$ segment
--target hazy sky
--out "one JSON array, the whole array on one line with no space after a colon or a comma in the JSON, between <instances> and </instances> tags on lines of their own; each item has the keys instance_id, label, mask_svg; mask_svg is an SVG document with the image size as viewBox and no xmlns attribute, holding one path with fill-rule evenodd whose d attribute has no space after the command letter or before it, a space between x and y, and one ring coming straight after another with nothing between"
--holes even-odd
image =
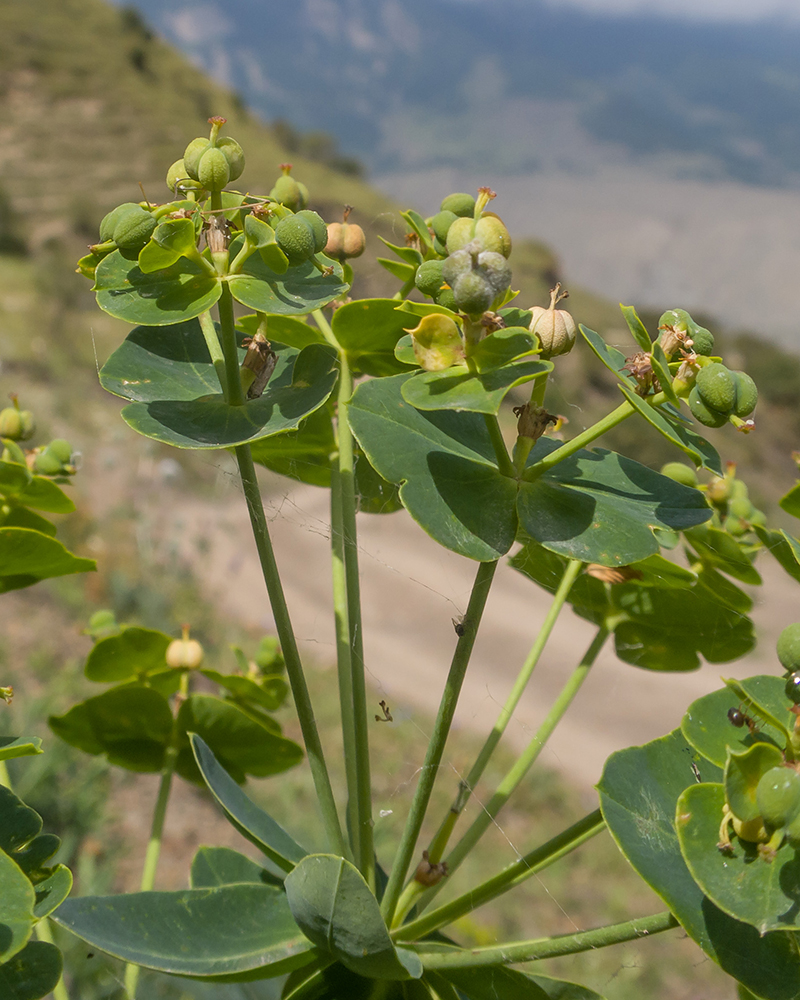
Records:
<instances>
[{"instance_id":1,"label":"hazy sky","mask_svg":"<svg viewBox=\"0 0 800 1000\"><path fill-rule=\"evenodd\" d=\"M647 13L717 21L750 21L773 17L798 21L800 17L800 3L796 0L548 0L555 6L570 5L597 12L605 12L618 14Z\"/></svg>"}]
</instances>

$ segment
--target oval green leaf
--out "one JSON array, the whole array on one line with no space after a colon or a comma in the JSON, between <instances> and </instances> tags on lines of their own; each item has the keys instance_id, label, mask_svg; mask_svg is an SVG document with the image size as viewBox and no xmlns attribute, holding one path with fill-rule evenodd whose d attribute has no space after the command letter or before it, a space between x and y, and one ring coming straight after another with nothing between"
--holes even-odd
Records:
<instances>
[{"instance_id":1,"label":"oval green leaf","mask_svg":"<svg viewBox=\"0 0 800 1000\"><path fill-rule=\"evenodd\" d=\"M276 865L283 871L289 872L307 853L272 817L253 803L219 763L206 743L199 736L191 735L191 743L198 767L207 786L231 823L243 836L254 844Z\"/></svg>"},{"instance_id":2,"label":"oval green leaf","mask_svg":"<svg viewBox=\"0 0 800 1000\"><path fill-rule=\"evenodd\" d=\"M154 689L125 684L78 704L62 716L51 716L48 721L52 730L67 743L93 755L105 754L110 763L136 772L155 772L161 770L172 729L172 713L166 698Z\"/></svg>"},{"instance_id":3,"label":"oval green leaf","mask_svg":"<svg viewBox=\"0 0 800 1000\"><path fill-rule=\"evenodd\" d=\"M281 880L254 861L238 852L226 847L200 847L192 861L190 875L190 888L203 888L242 883L281 885Z\"/></svg>"},{"instance_id":4,"label":"oval green leaf","mask_svg":"<svg viewBox=\"0 0 800 1000\"><path fill-rule=\"evenodd\" d=\"M752 734L746 724L739 728L732 725L728 718L728 710L739 707L739 700L726 686L694 701L688 708L681 723L682 734L698 752L719 767L725 767L728 746L739 753L759 742L766 742L782 751L786 745L781 731L756 718L757 730ZM779 720L785 719L787 723L795 718L788 712L787 701L784 690L785 682L777 676L764 675L749 678L740 682L743 688L756 703L763 705Z\"/></svg>"},{"instance_id":5,"label":"oval green leaf","mask_svg":"<svg viewBox=\"0 0 800 1000\"><path fill-rule=\"evenodd\" d=\"M412 517L439 543L471 559L489 562L506 553L513 543L517 529L515 505L517 490L516 482L499 474L484 419L478 414L437 411L423 413L408 405L402 397L402 387L411 376L406 374L363 383L357 388L349 409L350 424L359 443L372 465L385 480L400 484L400 498Z\"/></svg>"},{"instance_id":6,"label":"oval green leaf","mask_svg":"<svg viewBox=\"0 0 800 1000\"><path fill-rule=\"evenodd\" d=\"M37 737L28 738L4 736L0 738L0 760L6 760L23 756L31 756L40 754L43 752L41 748L41 739Z\"/></svg>"},{"instance_id":7,"label":"oval green leaf","mask_svg":"<svg viewBox=\"0 0 800 1000\"><path fill-rule=\"evenodd\" d=\"M659 551L659 544L653 533L654 528L682 530L705 521L712 514L701 492L677 483L630 459L602 449L582 449L546 471L539 479L522 482L518 504L520 522L526 531L546 547L568 557L609 566L621 566L640 561ZM538 441L529 458L529 467L560 447L560 443L543 438Z\"/></svg>"},{"instance_id":8,"label":"oval green leaf","mask_svg":"<svg viewBox=\"0 0 800 1000\"><path fill-rule=\"evenodd\" d=\"M727 972L759 996L773 1000L794 1000L800 991L800 966L793 941L784 933L772 933L762 937L753 926L730 917L708 899L690 873L681 854L675 827L676 804L680 795L687 786L700 787L691 768L692 750L678 731L640 747L633 747L610 755L598 786L601 808L612 835L633 868L657 892L696 943ZM704 781L720 780L722 771L698 758L695 762ZM717 836L721 814L717 821Z\"/></svg>"},{"instance_id":9,"label":"oval green leaf","mask_svg":"<svg viewBox=\"0 0 800 1000\"><path fill-rule=\"evenodd\" d=\"M554 368L551 362L534 359L520 361L492 369L484 373L473 373L464 365L456 365L443 371L427 371L413 375L403 386L402 394L405 401L420 410L438 410L447 409L497 415L505 397L512 388L524 384L544 375Z\"/></svg>"},{"instance_id":10,"label":"oval green leaf","mask_svg":"<svg viewBox=\"0 0 800 1000\"><path fill-rule=\"evenodd\" d=\"M222 286L217 276L184 257L169 267L150 274L143 273L136 262L125 258L117 249L104 258L97 267L94 288L100 308L111 315L128 323L152 326L167 326L193 318L210 309L220 297Z\"/></svg>"},{"instance_id":11,"label":"oval green leaf","mask_svg":"<svg viewBox=\"0 0 800 1000\"><path fill-rule=\"evenodd\" d=\"M208 695L193 694L182 703L178 715L178 724L183 734L183 743L179 748L175 770L188 780L202 785L203 779L193 756L188 734L197 734L210 747L224 769L242 783L248 775L263 777L283 772L299 763L303 758L302 748L295 742L273 732L235 705Z\"/></svg>"},{"instance_id":12,"label":"oval green leaf","mask_svg":"<svg viewBox=\"0 0 800 1000\"><path fill-rule=\"evenodd\" d=\"M36 941L29 941L22 950L9 961L0 966L0 996L13 1000L39 1000L49 995L56 986L62 974L62 957L58 948L53 944Z\"/></svg>"},{"instance_id":13,"label":"oval green leaf","mask_svg":"<svg viewBox=\"0 0 800 1000\"><path fill-rule=\"evenodd\" d=\"M285 879L286 898L295 920L307 936L318 946L334 955L344 966L367 978L397 980L422 977L422 964L414 953L405 951L402 960L389 935L381 914L379 905L359 871L346 860L334 855L316 854L305 857Z\"/></svg>"},{"instance_id":14,"label":"oval green leaf","mask_svg":"<svg viewBox=\"0 0 800 1000\"><path fill-rule=\"evenodd\" d=\"M0 531L0 593L29 586L47 578L95 570L97 565L94 560L76 556L67 550L63 544L50 536L30 528L2 527Z\"/></svg>"},{"instance_id":15,"label":"oval green leaf","mask_svg":"<svg viewBox=\"0 0 800 1000\"><path fill-rule=\"evenodd\" d=\"M16 863L4 851L0 851L0 960L6 962L23 949L31 934L35 920L33 910L35 898L32 884Z\"/></svg>"},{"instance_id":16,"label":"oval green leaf","mask_svg":"<svg viewBox=\"0 0 800 1000\"><path fill-rule=\"evenodd\" d=\"M342 266L318 253L317 259L325 267L333 267L333 272L328 275L322 274L310 261L290 268L284 273L280 274L270 269L259 254L253 254L244 264L241 272L228 278L229 286L233 297L245 306L264 313L295 316L307 314L346 294L349 287L343 280ZM233 257L242 244L237 239L230 248Z\"/></svg>"},{"instance_id":17,"label":"oval green leaf","mask_svg":"<svg viewBox=\"0 0 800 1000\"><path fill-rule=\"evenodd\" d=\"M91 945L119 959L162 972L196 978L231 978L246 973L256 973L262 978L281 975L311 959L312 943L302 934L293 919L282 890L267 885L236 884L174 892L146 892L118 896L73 898L65 901L52 919Z\"/></svg>"},{"instance_id":18,"label":"oval green leaf","mask_svg":"<svg viewBox=\"0 0 800 1000\"><path fill-rule=\"evenodd\" d=\"M137 627L128 627L121 633L98 641L89 653L84 670L86 677L90 680L103 683L115 683L135 678L143 679L149 674L163 671L166 666L166 650L172 640L170 636L160 631Z\"/></svg>"},{"instance_id":19,"label":"oval green leaf","mask_svg":"<svg viewBox=\"0 0 800 1000\"><path fill-rule=\"evenodd\" d=\"M334 312L331 324L335 338L346 354L350 367L354 372L376 376L393 375L407 370L407 366L398 360L394 353L397 342L409 330L417 326L419 321L405 312L398 310L398 301L394 299L366 299L348 303Z\"/></svg>"},{"instance_id":20,"label":"oval green leaf","mask_svg":"<svg viewBox=\"0 0 800 1000\"><path fill-rule=\"evenodd\" d=\"M796 930L800 925L800 862L795 851L786 843L770 863L758 855L757 845L734 838L732 851L722 852L717 848L725 798L722 784L700 784L686 790L677 802L676 824L681 850L693 877L705 894L724 912L736 919L752 925L761 934L777 930Z\"/></svg>"}]
</instances>

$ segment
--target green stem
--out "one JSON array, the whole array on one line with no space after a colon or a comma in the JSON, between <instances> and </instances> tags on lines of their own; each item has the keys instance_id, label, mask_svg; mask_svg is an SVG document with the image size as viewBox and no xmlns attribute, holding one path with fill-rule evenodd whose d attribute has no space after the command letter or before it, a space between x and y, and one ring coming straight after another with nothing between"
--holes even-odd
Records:
<instances>
[{"instance_id":1,"label":"green stem","mask_svg":"<svg viewBox=\"0 0 800 1000\"><path fill-rule=\"evenodd\" d=\"M200 314L198 318L205 341L223 393L227 400L226 390L227 386L225 359L211 313L207 311Z\"/></svg>"},{"instance_id":2,"label":"green stem","mask_svg":"<svg viewBox=\"0 0 800 1000\"><path fill-rule=\"evenodd\" d=\"M347 358L322 311L318 309L312 314L317 325L327 340L338 350L340 373L337 408L338 471L334 473L335 488L339 489L338 508L344 570L345 596L339 600L347 615L347 631L349 678L342 688L342 671L340 667L340 700L343 706L343 725L350 721L352 739L345 739L345 755L350 748L350 769L355 782L355 799L348 771L348 819L355 817L355 826L350 828L358 865L368 884L374 887L375 871L368 727L358 555L354 469L354 445L348 417L349 404L353 393L353 379ZM352 708L347 712L343 705L349 694Z\"/></svg>"},{"instance_id":3,"label":"green stem","mask_svg":"<svg viewBox=\"0 0 800 1000\"><path fill-rule=\"evenodd\" d=\"M407 280L401 288L392 298L395 300L405 300L414 290L416 286L414 278Z\"/></svg>"},{"instance_id":4,"label":"green stem","mask_svg":"<svg viewBox=\"0 0 800 1000\"><path fill-rule=\"evenodd\" d=\"M169 745L166 749L157 798L153 812L150 835L147 847L140 886L142 892L151 891L154 885L161 848L164 825L171 786L178 754L178 747L181 735L178 723L178 713L180 706L188 695L190 675L188 671L182 671L173 711L173 719ZM129 963L126 967L124 981L125 989L130 1000L135 1000L140 970L140 966Z\"/></svg>"},{"instance_id":5,"label":"green stem","mask_svg":"<svg viewBox=\"0 0 800 1000\"><path fill-rule=\"evenodd\" d=\"M257 549L285 662L322 817L330 848L341 856L350 858L349 850L343 836L315 718L271 542L252 456L249 444L234 448Z\"/></svg>"},{"instance_id":6,"label":"green stem","mask_svg":"<svg viewBox=\"0 0 800 1000\"><path fill-rule=\"evenodd\" d=\"M605 417L562 446L527 468L524 475L526 482L536 479L546 471L575 453L615 427L637 411L627 400ZM664 393L660 392L646 399L647 404L655 407L666 401L667 397Z\"/></svg>"},{"instance_id":7,"label":"green stem","mask_svg":"<svg viewBox=\"0 0 800 1000\"><path fill-rule=\"evenodd\" d=\"M374 852L368 722L365 677L356 520L356 509L354 471L354 445L348 418L349 403L353 393L353 379L345 354L341 351L337 422L337 433L339 449L339 475L341 490L341 509L350 650L356 778L357 784L358 866L369 885L374 886L375 868Z\"/></svg>"},{"instance_id":8,"label":"green stem","mask_svg":"<svg viewBox=\"0 0 800 1000\"><path fill-rule=\"evenodd\" d=\"M224 358L225 370L225 386L224 391L226 402L233 406L242 406L245 402L245 397L242 389L240 367L235 334L233 299L227 281L222 285L222 291L218 304L220 327L219 339Z\"/></svg>"},{"instance_id":9,"label":"green stem","mask_svg":"<svg viewBox=\"0 0 800 1000\"><path fill-rule=\"evenodd\" d=\"M481 810L471 825L446 860L450 872L454 872L492 823L534 763L585 680L608 635L606 628L600 628L581 661L570 676L532 740L507 773L488 802Z\"/></svg>"},{"instance_id":10,"label":"green stem","mask_svg":"<svg viewBox=\"0 0 800 1000\"><path fill-rule=\"evenodd\" d=\"M477 632L497 565L493 562L479 563L465 618L463 632L457 643L423 766L382 902L382 912L387 925L391 926L402 888L422 825L441 760Z\"/></svg>"},{"instance_id":11,"label":"green stem","mask_svg":"<svg viewBox=\"0 0 800 1000\"><path fill-rule=\"evenodd\" d=\"M398 941L408 941L419 940L515 887L561 858L601 832L606 826L600 810L596 810L539 847L529 852L497 875L442 906L398 928L392 935Z\"/></svg>"},{"instance_id":12,"label":"green stem","mask_svg":"<svg viewBox=\"0 0 800 1000\"><path fill-rule=\"evenodd\" d=\"M484 414L484 418L489 435L495 454L499 471L503 475L511 477L515 477L515 469L510 457L498 423L497 417L491 414Z\"/></svg>"},{"instance_id":13,"label":"green stem","mask_svg":"<svg viewBox=\"0 0 800 1000\"><path fill-rule=\"evenodd\" d=\"M344 558L344 542L341 505L341 481L338 468L332 468L331 489L331 533L334 615L335 619L338 680L346 778L348 793L347 826L354 857L360 857L360 851L358 842L356 757L352 686L352 667Z\"/></svg>"},{"instance_id":14,"label":"green stem","mask_svg":"<svg viewBox=\"0 0 800 1000\"><path fill-rule=\"evenodd\" d=\"M509 964L540 960L597 949L656 934L679 926L678 922L669 911L595 929L566 935L477 949L427 953L419 953L425 970L477 968L499 964Z\"/></svg>"},{"instance_id":15,"label":"green stem","mask_svg":"<svg viewBox=\"0 0 800 1000\"><path fill-rule=\"evenodd\" d=\"M54 945L54 942L49 921L45 916L35 925L35 932L38 940L48 944ZM62 975L53 989L52 994L53 1000L69 1000L69 995Z\"/></svg>"},{"instance_id":16,"label":"green stem","mask_svg":"<svg viewBox=\"0 0 800 1000\"><path fill-rule=\"evenodd\" d=\"M7 766L4 760L0 760L0 785L12 791L12 787L8 771Z\"/></svg>"}]
</instances>

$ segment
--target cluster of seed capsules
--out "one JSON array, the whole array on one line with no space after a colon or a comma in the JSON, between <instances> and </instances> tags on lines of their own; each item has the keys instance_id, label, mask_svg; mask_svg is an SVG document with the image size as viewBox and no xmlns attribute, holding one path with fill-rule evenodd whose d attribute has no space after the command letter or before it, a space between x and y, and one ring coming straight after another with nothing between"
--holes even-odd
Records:
<instances>
[{"instance_id":1,"label":"cluster of seed capsules","mask_svg":"<svg viewBox=\"0 0 800 1000\"><path fill-rule=\"evenodd\" d=\"M433 236L433 249L440 257L424 261L417 269L414 283L419 291L443 307L472 316L480 315L502 302L511 284L511 270L508 261L512 246L509 232L499 216L486 210L486 206L495 194L487 188L480 188L477 200L468 193L452 193L442 201L439 212L426 221Z\"/></svg>"},{"instance_id":2,"label":"cluster of seed capsules","mask_svg":"<svg viewBox=\"0 0 800 1000\"><path fill-rule=\"evenodd\" d=\"M24 465L34 474L46 476L65 476L74 474L76 470L76 457L69 442L64 439L54 439L46 445L28 450L23 450L19 443L30 439L35 432L36 427L32 412L19 407L16 398L13 396L13 405L0 410L0 460L10 463Z\"/></svg>"},{"instance_id":3,"label":"cluster of seed capsules","mask_svg":"<svg viewBox=\"0 0 800 1000\"><path fill-rule=\"evenodd\" d=\"M659 342L669 361L678 360L682 357L693 358L693 367L677 374L673 386L677 394L686 396L690 412L701 424L717 429L730 421L736 426L747 429L746 420L754 411L758 397L757 388L752 378L744 372L731 370L712 356L714 345L713 335L705 328L698 325L684 309L673 309L664 313L659 320Z\"/></svg>"},{"instance_id":4,"label":"cluster of seed capsules","mask_svg":"<svg viewBox=\"0 0 800 1000\"><path fill-rule=\"evenodd\" d=\"M159 238L159 224L196 205L204 205L209 195L219 194L233 181L237 180L244 169L245 161L241 146L231 137L218 135L224 118L211 118L211 137L198 137L189 143L182 158L173 163L167 173L166 184L180 201L154 207L147 202L122 204L107 214L101 222L98 242L90 248L97 258L118 249L127 257L139 255L152 239L164 246L168 233ZM245 230L246 237L258 243L258 250L270 245L269 255L261 254L270 268L278 274L309 261L320 269L325 267L316 260L316 255L322 253L341 262L360 256L366 247L362 228L347 221L351 209L346 208L343 222L327 225L318 213L308 209L309 193L305 185L291 175L291 164L283 164L278 178L268 196L262 199L244 198L243 208L250 204L251 225Z\"/></svg>"}]
</instances>

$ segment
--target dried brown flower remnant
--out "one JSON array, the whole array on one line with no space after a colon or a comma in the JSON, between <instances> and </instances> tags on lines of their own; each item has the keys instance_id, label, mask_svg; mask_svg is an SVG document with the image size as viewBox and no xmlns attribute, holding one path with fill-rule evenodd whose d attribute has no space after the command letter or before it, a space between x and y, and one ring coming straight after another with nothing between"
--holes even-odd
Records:
<instances>
[{"instance_id":1,"label":"dried brown flower remnant","mask_svg":"<svg viewBox=\"0 0 800 1000\"><path fill-rule=\"evenodd\" d=\"M614 584L618 584L627 582L631 580L639 580L643 578L643 572L630 566L620 567L608 567L598 564L589 564L586 569L587 574L605 583Z\"/></svg>"}]
</instances>

